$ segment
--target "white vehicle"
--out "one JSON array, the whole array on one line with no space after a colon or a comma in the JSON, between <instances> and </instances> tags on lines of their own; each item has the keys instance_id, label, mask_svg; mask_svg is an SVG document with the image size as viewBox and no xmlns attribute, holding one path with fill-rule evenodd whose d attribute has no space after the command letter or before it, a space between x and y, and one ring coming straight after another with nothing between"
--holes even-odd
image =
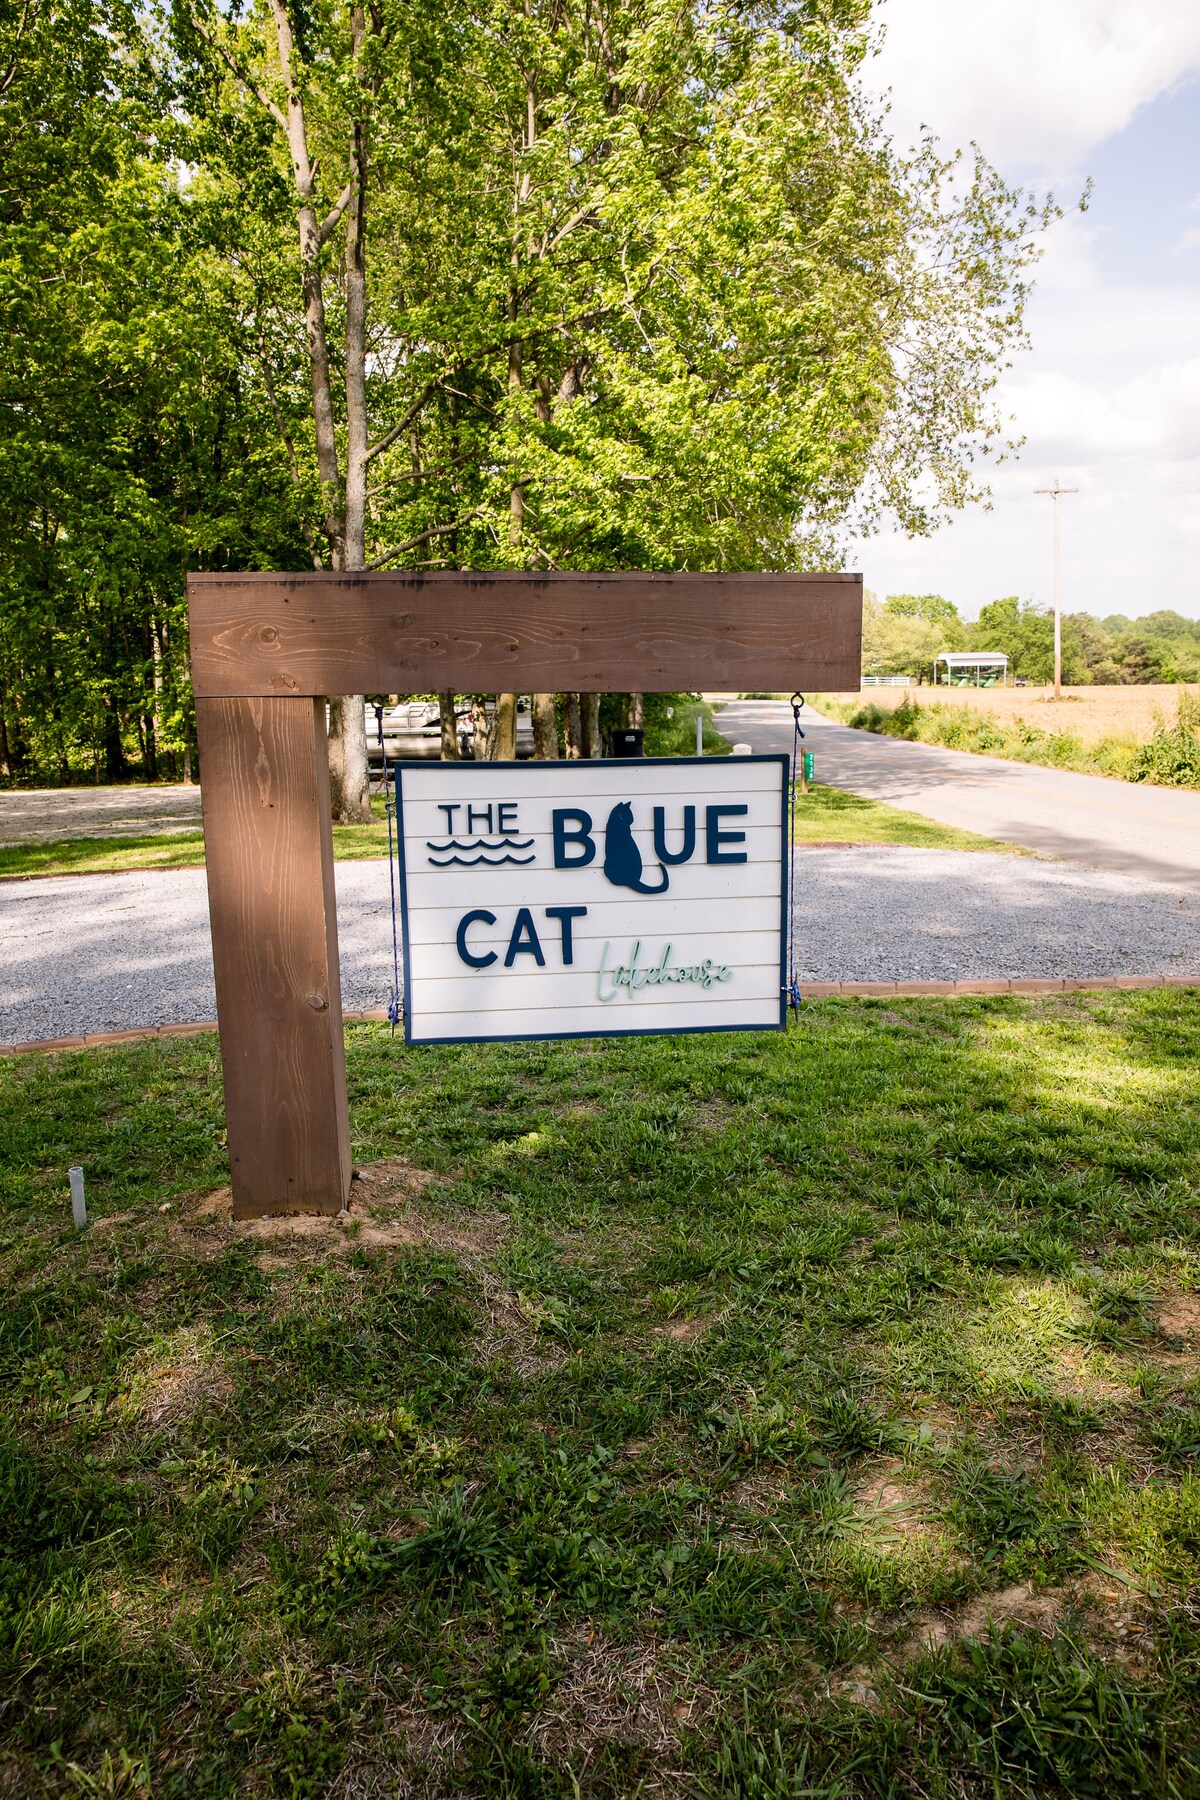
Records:
<instances>
[{"instance_id":1,"label":"white vehicle","mask_svg":"<svg viewBox=\"0 0 1200 1800\"><path fill-rule=\"evenodd\" d=\"M441 754L440 708L437 702L414 700L385 707L382 720L384 750L389 760L437 760ZM518 702L517 731L517 758L523 760L533 756L533 731L528 696L520 696ZM471 705L460 700L456 707L457 732L461 758L473 761L474 724ZM381 769L379 727L374 706L366 704L366 726L369 764L375 770ZM489 703L489 718L493 709Z\"/></svg>"}]
</instances>

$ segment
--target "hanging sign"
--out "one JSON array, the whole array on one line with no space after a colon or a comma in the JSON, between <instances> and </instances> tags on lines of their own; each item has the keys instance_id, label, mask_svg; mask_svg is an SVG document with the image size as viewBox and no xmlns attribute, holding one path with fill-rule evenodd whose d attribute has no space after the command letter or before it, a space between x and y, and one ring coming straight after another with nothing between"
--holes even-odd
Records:
<instances>
[{"instance_id":1,"label":"hanging sign","mask_svg":"<svg viewBox=\"0 0 1200 1800\"><path fill-rule=\"evenodd\" d=\"M780 1029L786 1024L785 866L788 759L784 756L633 761L399 764L396 769L407 1042L413 1044L744 1029Z\"/></svg>"}]
</instances>

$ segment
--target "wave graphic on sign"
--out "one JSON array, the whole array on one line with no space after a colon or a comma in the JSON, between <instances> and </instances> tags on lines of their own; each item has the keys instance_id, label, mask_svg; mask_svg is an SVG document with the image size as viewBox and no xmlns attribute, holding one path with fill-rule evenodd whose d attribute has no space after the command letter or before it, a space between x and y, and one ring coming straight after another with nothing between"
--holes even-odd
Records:
<instances>
[{"instance_id":1,"label":"wave graphic on sign","mask_svg":"<svg viewBox=\"0 0 1200 1800\"><path fill-rule=\"evenodd\" d=\"M519 840L508 836L498 837L479 837L462 841L452 838L443 842L427 841L427 850L431 852L429 859L432 866L442 868L453 866L473 867L482 864L493 867L508 865L527 866L535 861L535 854L520 857L511 853L517 851L532 850L534 838ZM451 852L479 852L475 855L455 854Z\"/></svg>"}]
</instances>

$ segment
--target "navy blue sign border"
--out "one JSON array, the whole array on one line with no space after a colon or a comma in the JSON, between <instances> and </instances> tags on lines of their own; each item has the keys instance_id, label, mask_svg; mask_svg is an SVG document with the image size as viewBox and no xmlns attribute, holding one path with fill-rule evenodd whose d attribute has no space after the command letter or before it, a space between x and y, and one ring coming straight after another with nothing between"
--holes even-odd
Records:
<instances>
[{"instance_id":1,"label":"navy blue sign border","mask_svg":"<svg viewBox=\"0 0 1200 1800\"><path fill-rule=\"evenodd\" d=\"M605 1030L412 1038L408 998L412 991L412 957L409 934L407 876L404 848L403 777L406 769L427 770L431 760L417 759L392 762L396 807L398 872L399 876L405 1005L403 1009L405 1045L415 1048L474 1043L558 1041L578 1039L786 1030L788 1001L787 945L788 939L788 900L787 859L789 851L788 812L790 797L790 758L784 753L765 753L736 759L738 764L775 764L781 768L780 988L779 1017L770 1024L754 1024L639 1027ZM547 765L523 760L491 762L462 761L454 765L456 771L509 769L524 771L532 767L543 770ZM650 758L656 769L727 762L721 757ZM599 759L564 761L560 766L564 772L600 766ZM622 759L613 759L611 766L619 769Z\"/></svg>"}]
</instances>

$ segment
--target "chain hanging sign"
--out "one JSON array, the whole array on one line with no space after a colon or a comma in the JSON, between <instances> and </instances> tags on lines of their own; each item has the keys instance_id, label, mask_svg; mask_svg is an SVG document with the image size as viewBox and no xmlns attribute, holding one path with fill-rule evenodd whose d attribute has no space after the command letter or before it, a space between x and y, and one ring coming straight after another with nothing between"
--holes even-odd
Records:
<instances>
[{"instance_id":1,"label":"chain hanging sign","mask_svg":"<svg viewBox=\"0 0 1200 1800\"><path fill-rule=\"evenodd\" d=\"M786 1023L785 874L788 762L785 756L589 763L449 763L396 765L406 1038L410 1044L741 1029L779 1029Z\"/></svg>"}]
</instances>

